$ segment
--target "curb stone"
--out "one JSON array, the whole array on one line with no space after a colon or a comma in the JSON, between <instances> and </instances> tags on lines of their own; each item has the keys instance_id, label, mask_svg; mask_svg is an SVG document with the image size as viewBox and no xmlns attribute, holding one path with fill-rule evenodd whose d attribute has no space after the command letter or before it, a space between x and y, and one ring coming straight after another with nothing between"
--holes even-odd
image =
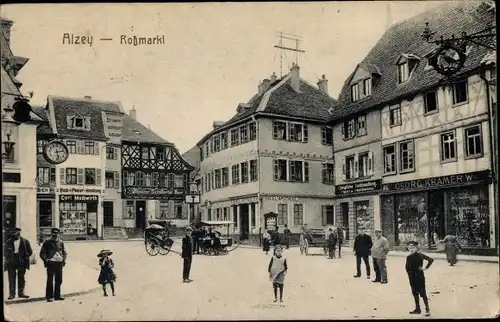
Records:
<instances>
[{"instance_id":1,"label":"curb stone","mask_svg":"<svg viewBox=\"0 0 500 322\"><path fill-rule=\"evenodd\" d=\"M27 303L36 302L46 301L46 297L34 297L32 298L24 299L20 299L8 300L4 301L4 305L11 305ZM88 290L75 292L64 294L63 295L66 299L69 298L88 294L101 290L100 286L92 289Z\"/></svg>"}]
</instances>

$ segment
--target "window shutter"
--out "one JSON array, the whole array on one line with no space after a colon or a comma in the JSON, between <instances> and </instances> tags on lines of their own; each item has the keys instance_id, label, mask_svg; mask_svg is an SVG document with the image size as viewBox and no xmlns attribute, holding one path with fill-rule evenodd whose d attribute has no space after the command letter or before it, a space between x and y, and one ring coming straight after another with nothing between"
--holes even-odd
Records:
<instances>
[{"instance_id":1,"label":"window shutter","mask_svg":"<svg viewBox=\"0 0 500 322\"><path fill-rule=\"evenodd\" d=\"M120 189L120 172L116 171L115 173L114 171L114 184L116 189Z\"/></svg>"},{"instance_id":2,"label":"window shutter","mask_svg":"<svg viewBox=\"0 0 500 322\"><path fill-rule=\"evenodd\" d=\"M100 142L94 142L94 153L95 155L99 155L100 154L99 143Z\"/></svg>"},{"instance_id":3,"label":"window shutter","mask_svg":"<svg viewBox=\"0 0 500 322\"><path fill-rule=\"evenodd\" d=\"M345 157L342 161L342 180L345 181L346 181L346 162Z\"/></svg>"},{"instance_id":4,"label":"window shutter","mask_svg":"<svg viewBox=\"0 0 500 322\"><path fill-rule=\"evenodd\" d=\"M60 184L63 185L61 184L66 184L65 175L65 171L66 169L65 168L61 168L59 169L60 173L59 171L60 175Z\"/></svg>"},{"instance_id":5,"label":"window shutter","mask_svg":"<svg viewBox=\"0 0 500 322\"><path fill-rule=\"evenodd\" d=\"M96 185L101 185L101 169L96 168L95 170L96 174L96 181L95 179Z\"/></svg>"},{"instance_id":6,"label":"window shutter","mask_svg":"<svg viewBox=\"0 0 500 322\"><path fill-rule=\"evenodd\" d=\"M367 172L369 176L372 176L373 174L373 152L369 151L371 152L368 152L368 170Z\"/></svg>"},{"instance_id":7,"label":"window shutter","mask_svg":"<svg viewBox=\"0 0 500 322\"><path fill-rule=\"evenodd\" d=\"M304 182L309 182L309 166L308 162L305 162L304 160Z\"/></svg>"},{"instance_id":8,"label":"window shutter","mask_svg":"<svg viewBox=\"0 0 500 322\"><path fill-rule=\"evenodd\" d=\"M294 140L295 138L295 129L294 124L288 123L287 123L289 130L289 135L288 140Z\"/></svg>"},{"instance_id":9,"label":"window shutter","mask_svg":"<svg viewBox=\"0 0 500 322\"><path fill-rule=\"evenodd\" d=\"M273 160L274 166L274 180L278 181L279 179L279 165L278 160Z\"/></svg>"},{"instance_id":10,"label":"window shutter","mask_svg":"<svg viewBox=\"0 0 500 322\"><path fill-rule=\"evenodd\" d=\"M303 142L306 143L308 142L308 126L304 124L303 127Z\"/></svg>"},{"instance_id":11,"label":"window shutter","mask_svg":"<svg viewBox=\"0 0 500 322\"><path fill-rule=\"evenodd\" d=\"M326 164L323 163L322 166L322 183L326 183L326 174L327 176L326 169Z\"/></svg>"},{"instance_id":12,"label":"window shutter","mask_svg":"<svg viewBox=\"0 0 500 322\"><path fill-rule=\"evenodd\" d=\"M127 185L128 183L128 173L127 171L123 171L123 177L122 179L123 185Z\"/></svg>"},{"instance_id":13,"label":"window shutter","mask_svg":"<svg viewBox=\"0 0 500 322\"><path fill-rule=\"evenodd\" d=\"M113 159L116 160L118 159L118 148L113 148Z\"/></svg>"},{"instance_id":14,"label":"window shutter","mask_svg":"<svg viewBox=\"0 0 500 322\"><path fill-rule=\"evenodd\" d=\"M322 208L322 226L326 226L327 224L327 207L323 205L321 206Z\"/></svg>"},{"instance_id":15,"label":"window shutter","mask_svg":"<svg viewBox=\"0 0 500 322\"><path fill-rule=\"evenodd\" d=\"M69 129L73 128L73 124L72 119L73 121L73 116L69 115L67 115L67 128Z\"/></svg>"},{"instance_id":16,"label":"window shutter","mask_svg":"<svg viewBox=\"0 0 500 322\"><path fill-rule=\"evenodd\" d=\"M354 178L358 178L359 176L358 166L359 166L358 160L358 156L356 153L354 161Z\"/></svg>"},{"instance_id":17,"label":"window shutter","mask_svg":"<svg viewBox=\"0 0 500 322\"><path fill-rule=\"evenodd\" d=\"M81 141L77 140L76 143L76 153L79 154L83 154L84 152L84 150L83 141Z\"/></svg>"},{"instance_id":18,"label":"window shutter","mask_svg":"<svg viewBox=\"0 0 500 322\"><path fill-rule=\"evenodd\" d=\"M84 184L84 174L85 176L84 170L86 169L82 168L78 168L77 171L77 184L81 185Z\"/></svg>"}]
</instances>

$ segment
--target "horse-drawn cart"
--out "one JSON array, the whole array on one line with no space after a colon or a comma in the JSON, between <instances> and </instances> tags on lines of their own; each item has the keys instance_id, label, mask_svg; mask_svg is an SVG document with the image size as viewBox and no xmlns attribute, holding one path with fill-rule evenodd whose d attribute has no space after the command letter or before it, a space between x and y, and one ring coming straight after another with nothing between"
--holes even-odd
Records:
<instances>
[{"instance_id":1,"label":"horse-drawn cart","mask_svg":"<svg viewBox=\"0 0 500 322\"><path fill-rule=\"evenodd\" d=\"M174 242L169 236L170 235L169 222L164 220L155 220L153 219L148 221L149 225L144 232L144 239L146 251L150 256L156 256L157 254L166 255L169 253Z\"/></svg>"},{"instance_id":2,"label":"horse-drawn cart","mask_svg":"<svg viewBox=\"0 0 500 322\"><path fill-rule=\"evenodd\" d=\"M229 253L228 249L233 245L233 239L229 235L229 226L234 222L228 221L201 221L198 226L206 228L213 231L206 236L199 239L200 244L200 252L205 255L225 255ZM222 234L215 229L218 227L223 227L226 226L227 230L227 236L222 236Z\"/></svg>"},{"instance_id":3,"label":"horse-drawn cart","mask_svg":"<svg viewBox=\"0 0 500 322\"><path fill-rule=\"evenodd\" d=\"M303 228L300 236L299 243L300 250L301 254L308 255L309 251L309 247L319 247L323 248L323 251L326 256L328 250L327 246L327 242L325 238L325 234L324 230L320 228L316 229L309 229Z\"/></svg>"}]
</instances>

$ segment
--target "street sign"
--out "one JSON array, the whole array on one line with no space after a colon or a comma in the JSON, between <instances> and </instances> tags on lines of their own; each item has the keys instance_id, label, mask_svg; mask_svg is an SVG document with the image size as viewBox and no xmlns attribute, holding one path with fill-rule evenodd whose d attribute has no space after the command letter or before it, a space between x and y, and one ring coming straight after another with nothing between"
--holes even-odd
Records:
<instances>
[{"instance_id":1,"label":"street sign","mask_svg":"<svg viewBox=\"0 0 500 322\"><path fill-rule=\"evenodd\" d=\"M200 195L198 194L187 194L185 197L185 203L190 204L199 204L200 202Z\"/></svg>"}]
</instances>

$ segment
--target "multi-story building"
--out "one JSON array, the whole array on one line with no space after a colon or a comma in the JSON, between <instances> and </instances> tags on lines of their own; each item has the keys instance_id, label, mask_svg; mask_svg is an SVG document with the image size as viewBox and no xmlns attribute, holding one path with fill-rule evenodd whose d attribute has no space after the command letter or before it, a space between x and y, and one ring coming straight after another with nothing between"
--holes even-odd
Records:
<instances>
[{"instance_id":1,"label":"multi-story building","mask_svg":"<svg viewBox=\"0 0 500 322\"><path fill-rule=\"evenodd\" d=\"M439 33L446 37L464 32L470 34L487 28L494 24L494 13L489 11L489 7L478 2L468 3L460 2L442 6L391 27L369 53L346 83L340 96L340 110L345 110L339 118L345 123L344 134L358 138L350 150L343 150L341 138L338 145L334 145L336 162L344 162L346 179L352 175L350 168L354 163L354 176L359 178L361 170L373 168L373 179L377 180L382 174L382 189L379 208L373 202L376 213L380 208L381 218L374 223L380 226L392 245L402 245L409 240L417 240L431 247L439 239L450 233L457 235L464 248L491 250L496 246L494 197L491 172L494 168L491 139L491 103L487 88L492 69L481 63L487 53L486 47L470 43L467 49L467 58L459 75L450 83L442 83L442 77L427 62L436 46L420 40L414 31L417 26L425 27L425 22L439 28ZM358 136L364 114L369 138L364 139ZM359 157L359 152L372 151L371 165L368 155L368 167ZM380 188L375 182L368 186ZM354 161L348 157L357 153ZM350 124L356 124L354 133ZM377 120L381 121L380 126L376 126ZM357 121L349 123L354 117ZM358 152L362 143L364 147Z\"/></svg>"},{"instance_id":2,"label":"multi-story building","mask_svg":"<svg viewBox=\"0 0 500 322\"><path fill-rule=\"evenodd\" d=\"M49 189L50 183L55 181L54 200L51 204L52 210L52 227L59 227L66 239L84 239L101 238L104 224L102 206L105 196L105 181L103 177L106 165L106 143L108 139L106 135L103 115L103 111L109 110L120 113L120 106L107 102L93 101L90 96L83 99L49 96L44 112L50 128L41 128L38 141L38 149L42 149L47 139L54 138L64 141L69 151L69 158L63 163L55 166L49 167L42 163L38 164L38 178L45 183L45 176L48 175ZM44 196L38 201L40 229L48 225L49 216L44 208L49 206L49 200Z\"/></svg>"},{"instance_id":3,"label":"multi-story building","mask_svg":"<svg viewBox=\"0 0 500 322\"><path fill-rule=\"evenodd\" d=\"M30 240L36 240L36 207L36 128L43 120L32 112L27 100L20 91L22 84L16 77L21 68L25 65L28 59L13 54L10 47L12 21L2 18L0 34L1 70L1 105L2 115L1 119L2 137L2 182L3 224L4 230L19 227L23 230L23 235ZM30 116L24 122L20 122L15 114L26 112Z\"/></svg>"},{"instance_id":4,"label":"multi-story building","mask_svg":"<svg viewBox=\"0 0 500 322\"><path fill-rule=\"evenodd\" d=\"M259 84L257 94L247 103L239 103L236 115L227 122L214 122L213 130L197 143L203 156L200 166L200 175L202 179L202 217L207 220L233 220L231 230L242 239L252 238L261 233L265 228L270 229L276 224L282 228L285 224L296 234L305 223L310 227L319 227L334 224L333 177L333 158L331 149L332 129L324 125L330 115L328 111L336 101L328 95L327 81L324 77L318 83L319 90L300 78L298 65L293 65L290 73L279 79L274 75ZM264 221L268 213L278 214L277 223Z\"/></svg>"},{"instance_id":5,"label":"multi-story building","mask_svg":"<svg viewBox=\"0 0 500 322\"><path fill-rule=\"evenodd\" d=\"M203 188L202 183L200 172L201 155L199 146L195 146L187 151L182 155L183 159L187 161L194 169L190 174L191 189L200 196ZM199 222L202 218L201 213L201 206L200 202L195 204L185 206L186 213L185 217L191 216L195 222ZM191 194L193 191L190 191ZM197 187L194 189L192 188Z\"/></svg>"},{"instance_id":6,"label":"multi-story building","mask_svg":"<svg viewBox=\"0 0 500 322\"><path fill-rule=\"evenodd\" d=\"M189 174L194 168L183 159L174 145L160 137L137 121L136 116L136 110L132 109L129 115L124 115L123 122L121 155L122 177L123 226L131 234L142 231L147 225L147 219L168 219L174 226L186 226L188 222L185 200L185 196L189 189Z\"/></svg>"}]
</instances>

